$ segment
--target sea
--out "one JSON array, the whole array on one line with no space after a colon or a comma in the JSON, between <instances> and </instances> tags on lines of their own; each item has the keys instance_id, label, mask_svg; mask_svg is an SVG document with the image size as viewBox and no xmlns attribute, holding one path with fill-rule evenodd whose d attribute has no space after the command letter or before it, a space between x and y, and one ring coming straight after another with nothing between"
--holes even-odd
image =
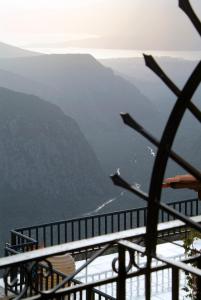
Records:
<instances>
[{"instance_id":1,"label":"sea","mask_svg":"<svg viewBox=\"0 0 201 300\"><path fill-rule=\"evenodd\" d=\"M188 60L200 60L201 54L201 50L199 51L168 51L150 50L146 49L136 50L114 49L108 49L86 48L75 48L71 47L65 48L46 48L48 47L42 48L35 47L33 48L28 48L26 47L27 50L35 51L46 54L54 54L52 53L59 54L90 54L96 58L97 59L101 59L124 58L141 58L143 55L143 53L150 54L154 56L155 57L165 57L178 58Z\"/></svg>"}]
</instances>

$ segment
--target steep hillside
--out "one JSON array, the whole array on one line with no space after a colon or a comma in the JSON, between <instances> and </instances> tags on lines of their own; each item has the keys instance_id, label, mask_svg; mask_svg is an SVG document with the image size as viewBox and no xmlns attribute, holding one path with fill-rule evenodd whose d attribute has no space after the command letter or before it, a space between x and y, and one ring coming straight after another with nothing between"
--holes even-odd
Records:
<instances>
[{"instance_id":1,"label":"steep hillside","mask_svg":"<svg viewBox=\"0 0 201 300\"><path fill-rule=\"evenodd\" d=\"M128 111L141 123L159 134L161 128L157 110L151 102L136 89L135 86L119 76L116 76L111 69L106 68L89 55L45 55L36 57L5 60L0 60L0 68L20 75L28 79L42 84L43 86L50 87L47 91L46 99L57 104L69 115L73 117L77 121L89 142L93 147L106 173L109 174L117 168L119 168L129 176L132 174L137 182L148 182L149 176L153 162L153 157L149 156L148 144L141 139L137 134L133 133L123 125L119 115L121 111ZM38 95L40 93L40 89L35 88L31 91ZM142 174L142 168L143 170L146 175ZM19 84L19 91L22 88Z\"/></svg>"},{"instance_id":2,"label":"steep hillside","mask_svg":"<svg viewBox=\"0 0 201 300\"><path fill-rule=\"evenodd\" d=\"M151 102L156 105L165 124L176 101L176 97L156 75L146 67L143 58L123 58L121 59L106 59L101 61L105 66L110 67L116 72L137 86L144 95L148 96ZM188 78L197 64L198 60L190 60L167 57L156 57L156 59L159 64L166 73L175 83L180 89L182 89ZM178 132L176 143L177 150L183 152L186 148L185 155L188 159L195 159L191 153L191 151L187 151L188 145L194 145L199 134L200 130L200 125L191 114L187 112L184 117ZM193 97L193 102L201 108L200 102L201 90L200 86Z\"/></svg>"},{"instance_id":3,"label":"steep hillside","mask_svg":"<svg viewBox=\"0 0 201 300\"><path fill-rule=\"evenodd\" d=\"M59 90L52 88L48 85L46 85L37 81L18 74L0 69L0 86L8 89L12 89L12 90L21 92L34 95L34 94L38 96L43 99L55 99L59 98ZM57 102L56 99L55 102Z\"/></svg>"},{"instance_id":4,"label":"steep hillside","mask_svg":"<svg viewBox=\"0 0 201 300\"><path fill-rule=\"evenodd\" d=\"M146 96L155 104L156 104L160 112L167 118L175 101L175 97L173 94L165 85L150 69L146 67L143 57L141 58L132 58L110 59L104 59L100 61L104 66L109 67L113 69L115 73L121 74L122 77L128 80L136 86L137 86L142 93ZM197 60L188 60L180 58L166 57L156 57L155 59L165 72L176 84L179 88L183 87L188 77L197 64Z\"/></svg>"},{"instance_id":5,"label":"steep hillside","mask_svg":"<svg viewBox=\"0 0 201 300\"><path fill-rule=\"evenodd\" d=\"M107 199L110 195L110 187L93 152L74 120L67 116L56 106L40 99L34 96L30 96L26 94L18 93L0 87L0 172L1 176L0 185L0 218L2 221L0 231L1 240L7 230L17 226L30 225L39 222L48 222L69 217L77 216L95 209Z\"/></svg>"}]
</instances>

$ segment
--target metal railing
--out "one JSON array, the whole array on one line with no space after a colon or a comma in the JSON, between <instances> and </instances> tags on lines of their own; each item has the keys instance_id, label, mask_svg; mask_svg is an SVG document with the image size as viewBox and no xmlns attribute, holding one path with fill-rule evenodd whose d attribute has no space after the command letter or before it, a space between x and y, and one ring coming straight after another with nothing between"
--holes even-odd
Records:
<instances>
[{"instance_id":1,"label":"metal railing","mask_svg":"<svg viewBox=\"0 0 201 300\"><path fill-rule=\"evenodd\" d=\"M11 230L11 244L6 243L5 255L8 256L22 252L27 252L38 248L51 246L93 237L146 226L147 207L128 210L120 211L99 215L90 216L81 218L63 221L60 221L48 224L43 224L36 226L26 227L14 230ZM201 203L197 198L169 203L169 206L192 217L201 214ZM17 294L22 291L25 285L25 279L23 271L21 268L12 269L11 278L15 278L18 273L18 280L10 285L7 276L5 282L5 289L7 293L10 292ZM53 282L58 284L60 282L65 279L65 274L53 269L49 277L46 278L40 277L37 283L37 291L45 287L53 288ZM161 231L159 237L168 239L167 238L178 235L181 236L188 228L181 226L174 228L168 229ZM105 300L114 300L113 295L108 295L102 291L93 288L92 290L95 298ZM160 219L162 223L175 219L165 212L161 211ZM28 296L35 295L35 289L31 286L24 295ZM40 264L40 267L37 272L42 273L48 269L48 265ZM87 298L79 292L79 297L74 294L70 295L76 299L82 299L81 297ZM91 250L87 247L84 257L87 259ZM76 280L72 279L71 284L77 284ZM144 232L137 237L144 237ZM93 255L94 249L92 246L92 255ZM82 253L84 252L82 248Z\"/></svg>"},{"instance_id":2,"label":"metal railing","mask_svg":"<svg viewBox=\"0 0 201 300\"><path fill-rule=\"evenodd\" d=\"M55 285L57 285L65 280L66 276L67 275L57 270L52 268L50 263L47 259L37 264L35 268L32 267L32 284L27 285L27 275L24 271L24 267L20 265L11 269L6 270L4 275L5 295L11 294L20 297L20 294L23 293L23 297L31 297L37 294L37 291L44 291L49 289L53 289ZM94 298L102 300L115 300L115 298L109 295L98 289L92 288L91 292L92 292ZM87 299L85 294L81 292L76 292L70 294L68 298L69 300L74 299ZM81 281L73 278L63 285L63 288L80 284L82 284ZM19 254L19 251L13 250L7 245L6 250L6 256L12 255ZM61 299L67 299L66 295L65 297L61 297Z\"/></svg>"},{"instance_id":3,"label":"metal railing","mask_svg":"<svg viewBox=\"0 0 201 300\"><path fill-rule=\"evenodd\" d=\"M121 231L146 226L147 220L147 207L141 207L143 208L138 208L113 212L109 213L78 218L33 226L20 228L11 231L11 240L10 247L20 251L26 251L34 249L34 248L51 246L65 243L88 238ZM183 213L187 216L195 216L201 214L201 202L196 198L186 200L168 203L168 206L176 210L180 213ZM176 219L164 211L160 211L159 222L164 222Z\"/></svg>"},{"instance_id":4,"label":"metal railing","mask_svg":"<svg viewBox=\"0 0 201 300\"><path fill-rule=\"evenodd\" d=\"M141 232L137 227L136 229L128 230L117 233L108 234L101 237L90 238L84 241L76 241L62 245L40 249L22 253L17 255L13 255L0 259L0 269L6 270L5 280L7 283L7 289L15 293L17 299L33 297L31 299L46 299L91 300L104 300L125 299L126 291L126 282L132 278L145 275L147 271L146 262L145 248L129 241L144 235L146 230ZM45 264L48 258L52 256L84 251L92 248L97 249L89 259L85 262L72 274L67 276L55 270L51 271L51 264ZM76 280L76 276L93 262L97 258L111 249L116 244L117 253L110 266L112 272L111 276L90 281L84 283ZM199 264L201 257L199 252L192 257L182 259L183 263L174 259L174 265L171 260L159 255L155 256L156 261L160 262L152 265L150 272L153 273L164 270L169 269L172 275L170 279L172 288L178 293L179 285L178 280L179 276L175 264L176 263L180 269L186 272L196 272L196 274L201 275L201 271L193 267L186 265L184 262ZM178 229L185 225L180 221L177 220L159 224L159 232ZM98 290L100 286L115 284L116 291L113 296ZM143 254L145 260L144 264L140 264L136 258ZM201 222L201 217L193 217L194 221ZM124 259L128 253L128 260ZM56 283L52 283L56 277ZM12 280L10 280L12 274Z\"/></svg>"}]
</instances>

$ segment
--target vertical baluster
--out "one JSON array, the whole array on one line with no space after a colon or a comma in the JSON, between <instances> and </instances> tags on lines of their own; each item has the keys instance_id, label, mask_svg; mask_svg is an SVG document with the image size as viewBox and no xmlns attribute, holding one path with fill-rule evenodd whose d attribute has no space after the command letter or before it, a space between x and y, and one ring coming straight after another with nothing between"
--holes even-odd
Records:
<instances>
[{"instance_id":1,"label":"vertical baluster","mask_svg":"<svg viewBox=\"0 0 201 300\"><path fill-rule=\"evenodd\" d=\"M78 238L80 241L81 237L81 221L79 218L78 223Z\"/></svg>"},{"instance_id":2,"label":"vertical baluster","mask_svg":"<svg viewBox=\"0 0 201 300\"><path fill-rule=\"evenodd\" d=\"M43 285L44 285L46 286L42 288L46 288L44 289L47 290L50 288L49 285L49 278L47 277L45 278L43 278ZM48 270L45 270L45 273L47 271L48 273ZM48 266L47 267L48 269Z\"/></svg>"},{"instance_id":3,"label":"vertical baluster","mask_svg":"<svg viewBox=\"0 0 201 300\"><path fill-rule=\"evenodd\" d=\"M179 204L179 212L182 213L182 205L180 201Z\"/></svg>"},{"instance_id":4,"label":"vertical baluster","mask_svg":"<svg viewBox=\"0 0 201 300\"><path fill-rule=\"evenodd\" d=\"M195 202L196 201L192 200L192 207L193 215L191 216L195 216Z\"/></svg>"},{"instance_id":5,"label":"vertical baluster","mask_svg":"<svg viewBox=\"0 0 201 300\"><path fill-rule=\"evenodd\" d=\"M172 300L178 300L179 298L179 270L175 267L173 267L172 270Z\"/></svg>"},{"instance_id":6,"label":"vertical baluster","mask_svg":"<svg viewBox=\"0 0 201 300\"><path fill-rule=\"evenodd\" d=\"M94 217L92 215L92 237L94 237Z\"/></svg>"},{"instance_id":7,"label":"vertical baluster","mask_svg":"<svg viewBox=\"0 0 201 300\"><path fill-rule=\"evenodd\" d=\"M27 245L26 245L24 237L21 237L21 248L23 252L27 251L26 247L26 246L29 246ZM29 248L31 247L27 247L28 248ZM30 250L31 250L32 249L30 249Z\"/></svg>"},{"instance_id":8,"label":"vertical baluster","mask_svg":"<svg viewBox=\"0 0 201 300\"><path fill-rule=\"evenodd\" d=\"M176 204L174 202L173 207L173 209L177 210L176 209ZM173 220L177 219L175 218L177 217L173 216Z\"/></svg>"},{"instance_id":9,"label":"vertical baluster","mask_svg":"<svg viewBox=\"0 0 201 300\"><path fill-rule=\"evenodd\" d=\"M151 300L151 269L150 271L151 267L151 263L152 259L149 257L147 257L147 264L145 276L145 299L147 300ZM136 278L139 279L139 277Z\"/></svg>"},{"instance_id":10,"label":"vertical baluster","mask_svg":"<svg viewBox=\"0 0 201 300\"><path fill-rule=\"evenodd\" d=\"M46 226L43 226L43 239L44 247L46 247Z\"/></svg>"},{"instance_id":11,"label":"vertical baluster","mask_svg":"<svg viewBox=\"0 0 201 300\"><path fill-rule=\"evenodd\" d=\"M111 231L113 234L114 230L114 217L112 213L111 215Z\"/></svg>"},{"instance_id":12,"label":"vertical baluster","mask_svg":"<svg viewBox=\"0 0 201 300\"><path fill-rule=\"evenodd\" d=\"M131 210L130 212L130 227L132 230L133 226L133 214Z\"/></svg>"},{"instance_id":13,"label":"vertical baluster","mask_svg":"<svg viewBox=\"0 0 201 300\"><path fill-rule=\"evenodd\" d=\"M185 202L185 215L187 215L187 202Z\"/></svg>"},{"instance_id":14,"label":"vertical baluster","mask_svg":"<svg viewBox=\"0 0 201 300\"><path fill-rule=\"evenodd\" d=\"M68 240L68 230L67 232L68 228L68 225L67 227L68 223L66 220L65 225L65 230L64 228L65 232L65 242L69 241Z\"/></svg>"},{"instance_id":15,"label":"vertical baluster","mask_svg":"<svg viewBox=\"0 0 201 300\"><path fill-rule=\"evenodd\" d=\"M136 219L137 223L136 225L138 228L140 223L139 216L139 210L137 210L137 221Z\"/></svg>"},{"instance_id":16,"label":"vertical baluster","mask_svg":"<svg viewBox=\"0 0 201 300\"><path fill-rule=\"evenodd\" d=\"M72 241L74 241L74 221L72 221L71 224L71 231Z\"/></svg>"},{"instance_id":17,"label":"vertical baluster","mask_svg":"<svg viewBox=\"0 0 201 300\"><path fill-rule=\"evenodd\" d=\"M144 226L146 226L147 222L147 208L144 208Z\"/></svg>"},{"instance_id":18,"label":"vertical baluster","mask_svg":"<svg viewBox=\"0 0 201 300\"><path fill-rule=\"evenodd\" d=\"M171 214L167 213L167 221L170 221L170 215Z\"/></svg>"},{"instance_id":19,"label":"vertical baluster","mask_svg":"<svg viewBox=\"0 0 201 300\"><path fill-rule=\"evenodd\" d=\"M55 278L54 272L52 272L50 282L51 288L55 287L54 286L54 276Z\"/></svg>"},{"instance_id":20,"label":"vertical baluster","mask_svg":"<svg viewBox=\"0 0 201 300\"><path fill-rule=\"evenodd\" d=\"M163 210L160 209L159 214L159 222L163 222Z\"/></svg>"},{"instance_id":21,"label":"vertical baluster","mask_svg":"<svg viewBox=\"0 0 201 300\"><path fill-rule=\"evenodd\" d=\"M98 235L101 235L101 225L100 216L98 216Z\"/></svg>"},{"instance_id":22,"label":"vertical baluster","mask_svg":"<svg viewBox=\"0 0 201 300\"><path fill-rule=\"evenodd\" d=\"M176 207L177 212L178 210L178 208L179 204L177 202Z\"/></svg>"},{"instance_id":23,"label":"vertical baluster","mask_svg":"<svg viewBox=\"0 0 201 300\"><path fill-rule=\"evenodd\" d=\"M43 276L40 276L39 279L39 289L42 290L43 290ZM43 272L43 267L40 267L40 269L39 273L42 274Z\"/></svg>"},{"instance_id":24,"label":"vertical baluster","mask_svg":"<svg viewBox=\"0 0 201 300\"><path fill-rule=\"evenodd\" d=\"M118 233L120 230L120 216L119 212L117 216L118 220Z\"/></svg>"},{"instance_id":25,"label":"vertical baluster","mask_svg":"<svg viewBox=\"0 0 201 300\"><path fill-rule=\"evenodd\" d=\"M36 227L35 230L35 234L37 243L36 247L38 248L39 237L38 232L38 227Z\"/></svg>"},{"instance_id":26,"label":"vertical baluster","mask_svg":"<svg viewBox=\"0 0 201 300\"><path fill-rule=\"evenodd\" d=\"M58 238L57 243L59 245L61 243L60 238L61 237L60 232L60 223L58 223L57 226L57 234Z\"/></svg>"},{"instance_id":27,"label":"vertical baluster","mask_svg":"<svg viewBox=\"0 0 201 300\"><path fill-rule=\"evenodd\" d=\"M22 268L20 266L19 270L20 268L20 273L18 274L19 278L19 283L18 292L21 292L22 290L22 286L24 277L22 272Z\"/></svg>"},{"instance_id":28,"label":"vertical baluster","mask_svg":"<svg viewBox=\"0 0 201 300\"><path fill-rule=\"evenodd\" d=\"M107 224L107 216L104 216L105 222L105 233L106 235L108 231Z\"/></svg>"},{"instance_id":29,"label":"vertical baluster","mask_svg":"<svg viewBox=\"0 0 201 300\"><path fill-rule=\"evenodd\" d=\"M118 271L117 288L117 300L125 300L126 294L126 275L125 258L125 248L120 245L118 245L118 253L119 257L118 262Z\"/></svg>"},{"instance_id":30,"label":"vertical baluster","mask_svg":"<svg viewBox=\"0 0 201 300\"><path fill-rule=\"evenodd\" d=\"M201 298L201 276L197 276L196 289L197 289L196 294L196 300L200 300ZM197 261L197 268L200 269L201 269L201 258L199 257Z\"/></svg>"},{"instance_id":31,"label":"vertical baluster","mask_svg":"<svg viewBox=\"0 0 201 300\"><path fill-rule=\"evenodd\" d=\"M87 223L87 220L89 219L85 219L85 238L88 238Z\"/></svg>"},{"instance_id":32,"label":"vertical baluster","mask_svg":"<svg viewBox=\"0 0 201 300\"><path fill-rule=\"evenodd\" d=\"M191 200L190 205L190 216L193 216L193 202Z\"/></svg>"},{"instance_id":33,"label":"vertical baluster","mask_svg":"<svg viewBox=\"0 0 201 300\"><path fill-rule=\"evenodd\" d=\"M17 244L17 240L16 235L14 232L11 232L11 246L15 246ZM11 270L11 276L10 280L12 281L16 278L17 274L17 268L13 267Z\"/></svg>"},{"instance_id":34,"label":"vertical baluster","mask_svg":"<svg viewBox=\"0 0 201 300\"><path fill-rule=\"evenodd\" d=\"M199 201L200 200L196 199L196 215L199 215Z\"/></svg>"},{"instance_id":35,"label":"vertical baluster","mask_svg":"<svg viewBox=\"0 0 201 300\"><path fill-rule=\"evenodd\" d=\"M8 294L8 276L6 276L8 275L4 276L4 288L5 296L9 295ZM5 256L8 256L8 252L6 249L4 252ZM11 278L10 278L11 280L13 279ZM12 271L11 274L12 276Z\"/></svg>"},{"instance_id":36,"label":"vertical baluster","mask_svg":"<svg viewBox=\"0 0 201 300\"><path fill-rule=\"evenodd\" d=\"M31 230L29 227L28 232L28 236L31 237L32 237Z\"/></svg>"},{"instance_id":37,"label":"vertical baluster","mask_svg":"<svg viewBox=\"0 0 201 300\"><path fill-rule=\"evenodd\" d=\"M123 215L124 221L124 230L126 230L126 213L124 211Z\"/></svg>"},{"instance_id":38,"label":"vertical baluster","mask_svg":"<svg viewBox=\"0 0 201 300\"><path fill-rule=\"evenodd\" d=\"M50 245L52 246L54 244L53 237L53 224L51 224L50 229Z\"/></svg>"},{"instance_id":39,"label":"vertical baluster","mask_svg":"<svg viewBox=\"0 0 201 300\"><path fill-rule=\"evenodd\" d=\"M89 300L94 300L94 294L92 288L87 288L86 293L86 299Z\"/></svg>"},{"instance_id":40,"label":"vertical baluster","mask_svg":"<svg viewBox=\"0 0 201 300\"><path fill-rule=\"evenodd\" d=\"M17 236L17 243L18 245L21 244L21 237Z\"/></svg>"}]
</instances>

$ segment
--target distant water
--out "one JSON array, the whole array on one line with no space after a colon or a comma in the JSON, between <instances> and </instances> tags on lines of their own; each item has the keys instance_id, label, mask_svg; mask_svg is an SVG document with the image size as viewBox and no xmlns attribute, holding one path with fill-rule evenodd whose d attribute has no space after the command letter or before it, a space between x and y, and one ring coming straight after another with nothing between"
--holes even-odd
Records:
<instances>
[{"instance_id":1,"label":"distant water","mask_svg":"<svg viewBox=\"0 0 201 300\"><path fill-rule=\"evenodd\" d=\"M76 48L70 47L68 48L26 48L27 50L36 51L47 54L54 54L52 53L61 54L67 54L71 53L78 54L78 53L83 54L87 53L92 55L97 59L121 58L123 58L142 57L142 53L152 54L156 57L164 57L181 58L189 60L199 60L201 56L201 51L167 51L145 50L135 50L113 49L107 49L85 48Z\"/></svg>"}]
</instances>

